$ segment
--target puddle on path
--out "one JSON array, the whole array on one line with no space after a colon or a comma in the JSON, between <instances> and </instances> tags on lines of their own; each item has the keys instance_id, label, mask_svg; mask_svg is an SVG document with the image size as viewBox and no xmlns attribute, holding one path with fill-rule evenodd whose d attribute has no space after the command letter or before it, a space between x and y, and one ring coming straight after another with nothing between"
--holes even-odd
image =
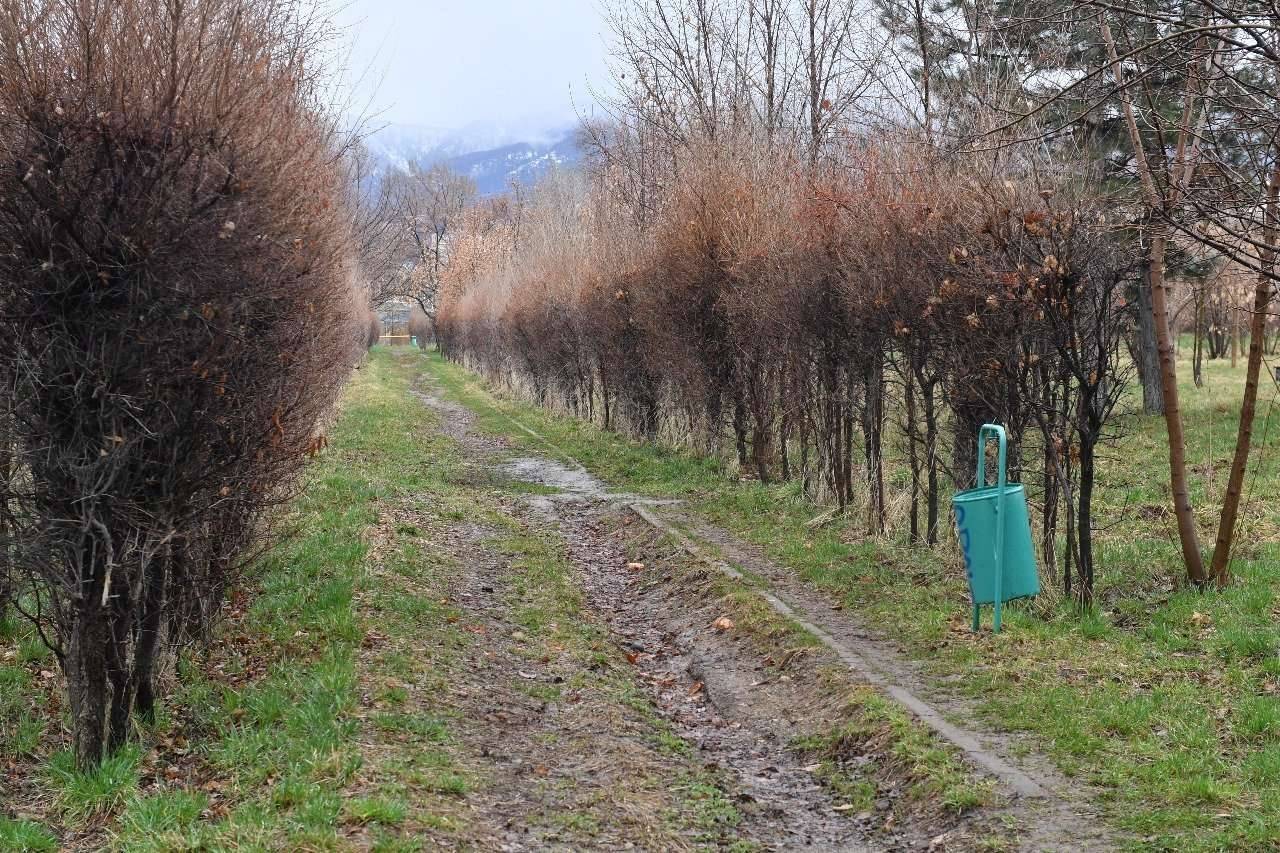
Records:
<instances>
[{"instance_id":1,"label":"puddle on path","mask_svg":"<svg viewBox=\"0 0 1280 853\"><path fill-rule=\"evenodd\" d=\"M527 456L509 459L500 466L502 473L514 480L556 489L557 494L533 496L528 500L539 507L548 508L556 501L599 501L615 503L641 503L653 505L666 505L680 503L680 501L647 499L634 494L611 492L605 484L581 466L570 466L547 458Z\"/></svg>"},{"instance_id":2,"label":"puddle on path","mask_svg":"<svg viewBox=\"0 0 1280 853\"><path fill-rule=\"evenodd\" d=\"M509 460L502 465L502 472L516 480L558 489L563 492L580 497L596 499L605 499L611 497L605 485L585 469L567 466L549 459L532 457L517 457Z\"/></svg>"}]
</instances>

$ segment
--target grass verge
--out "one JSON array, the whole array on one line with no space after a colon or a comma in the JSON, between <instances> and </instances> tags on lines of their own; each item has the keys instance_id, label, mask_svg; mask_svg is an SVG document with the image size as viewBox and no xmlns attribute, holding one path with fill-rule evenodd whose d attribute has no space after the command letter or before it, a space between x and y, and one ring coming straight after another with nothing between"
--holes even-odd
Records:
<instances>
[{"instance_id":1,"label":"grass verge","mask_svg":"<svg viewBox=\"0 0 1280 853\"><path fill-rule=\"evenodd\" d=\"M344 806L342 797L361 767L356 656L367 629L353 603L364 580L369 533L378 520L378 503L401 491L441 485L450 467L437 448L422 445L405 392L393 379L394 366L383 358L367 363L348 390L326 454L314 466L286 521L293 535L268 555L236 593L212 648L179 660L175 698L164 706L154 727L140 733L140 745L127 748L90 773L77 772L66 749L65 722L49 659L35 653L22 625L8 622L0 636L0 718L42 720L38 731L21 725L0 727L0 756L44 782L42 795L30 788L6 790L5 806L23 814L0 821L0 849L45 849L44 844L108 846L123 850L221 849L330 849L341 844L351 825L395 814L395 804ZM41 702L55 709L55 715L38 713Z\"/></svg>"}]
</instances>

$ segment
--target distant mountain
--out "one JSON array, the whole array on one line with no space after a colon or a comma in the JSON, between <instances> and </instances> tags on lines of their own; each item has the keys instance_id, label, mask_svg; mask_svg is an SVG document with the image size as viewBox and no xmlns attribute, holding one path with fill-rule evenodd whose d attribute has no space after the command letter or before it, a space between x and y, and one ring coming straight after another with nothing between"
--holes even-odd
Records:
<instances>
[{"instance_id":1,"label":"distant mountain","mask_svg":"<svg viewBox=\"0 0 1280 853\"><path fill-rule=\"evenodd\" d=\"M571 168L581 161L581 154L575 134L570 134L552 143L534 143L522 142L483 151L478 151L450 158L445 162L456 171L473 179L480 195L495 195L506 191L513 182L525 185L531 185L553 168Z\"/></svg>"},{"instance_id":2,"label":"distant mountain","mask_svg":"<svg viewBox=\"0 0 1280 853\"><path fill-rule=\"evenodd\" d=\"M513 181L528 185L533 183L553 167L572 167L581 161L581 153L576 143L576 126L559 123L525 121L508 124L476 123L456 130L412 125L387 125L366 138L365 143L382 173L391 169L407 169L412 162L428 167L442 162L473 179L482 196L505 192Z\"/></svg>"}]
</instances>

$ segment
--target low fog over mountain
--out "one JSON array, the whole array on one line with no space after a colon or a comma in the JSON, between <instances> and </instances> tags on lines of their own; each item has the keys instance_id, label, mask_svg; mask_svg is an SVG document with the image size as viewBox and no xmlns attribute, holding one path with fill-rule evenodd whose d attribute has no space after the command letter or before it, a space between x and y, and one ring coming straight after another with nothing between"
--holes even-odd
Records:
<instances>
[{"instance_id":1,"label":"low fog over mountain","mask_svg":"<svg viewBox=\"0 0 1280 853\"><path fill-rule=\"evenodd\" d=\"M365 142L381 169L404 169L415 162L425 167L443 162L473 179L482 195L496 194L507 190L512 182L530 185L554 166L571 167L577 164L581 156L576 141L576 122L527 120L507 123L477 122L458 129L450 129L404 124L389 124L372 133Z\"/></svg>"}]
</instances>

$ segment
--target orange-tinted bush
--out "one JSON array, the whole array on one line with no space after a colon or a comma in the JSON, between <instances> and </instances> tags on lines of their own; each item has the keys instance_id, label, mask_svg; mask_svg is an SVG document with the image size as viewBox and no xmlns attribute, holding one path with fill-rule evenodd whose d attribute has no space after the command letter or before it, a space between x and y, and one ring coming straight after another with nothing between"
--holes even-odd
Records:
<instances>
[{"instance_id":1,"label":"orange-tinted bush","mask_svg":"<svg viewBox=\"0 0 1280 853\"><path fill-rule=\"evenodd\" d=\"M800 153L743 135L681 149L678 174L651 208L628 208L616 201L637 163L599 165L586 186L567 187L564 178L517 203L510 199L473 212L458 245L464 262L451 270L438 321L444 351L547 404L642 438L662 437L735 458L742 474L765 480L801 479L805 492L843 507L858 500L866 506L868 532L885 532L891 497L884 459L895 432L905 447L909 536L932 543L938 540L943 489L970 484L979 425L997 420L1011 431L1011 462L1017 477L1024 434L1035 431L1041 452L1066 430L1087 446L1090 429L1072 415L1096 375L1108 377L1108 393L1124 385L1124 372L1111 357L1124 319L1105 297L1128 274L1095 202L1066 183L1042 194L1032 177L983 182L969 178L964 161L946 164L871 145L854 146L840 162L808 163ZM1069 367L1079 360L1060 321L1090 316L1089 370ZM1058 263L1070 270L1071 292L1050 297L1039 287L1059 274L1027 272ZM1041 466L1045 506L1052 506L1068 461ZM1052 538L1057 518L1045 510L1046 541Z\"/></svg>"}]
</instances>

